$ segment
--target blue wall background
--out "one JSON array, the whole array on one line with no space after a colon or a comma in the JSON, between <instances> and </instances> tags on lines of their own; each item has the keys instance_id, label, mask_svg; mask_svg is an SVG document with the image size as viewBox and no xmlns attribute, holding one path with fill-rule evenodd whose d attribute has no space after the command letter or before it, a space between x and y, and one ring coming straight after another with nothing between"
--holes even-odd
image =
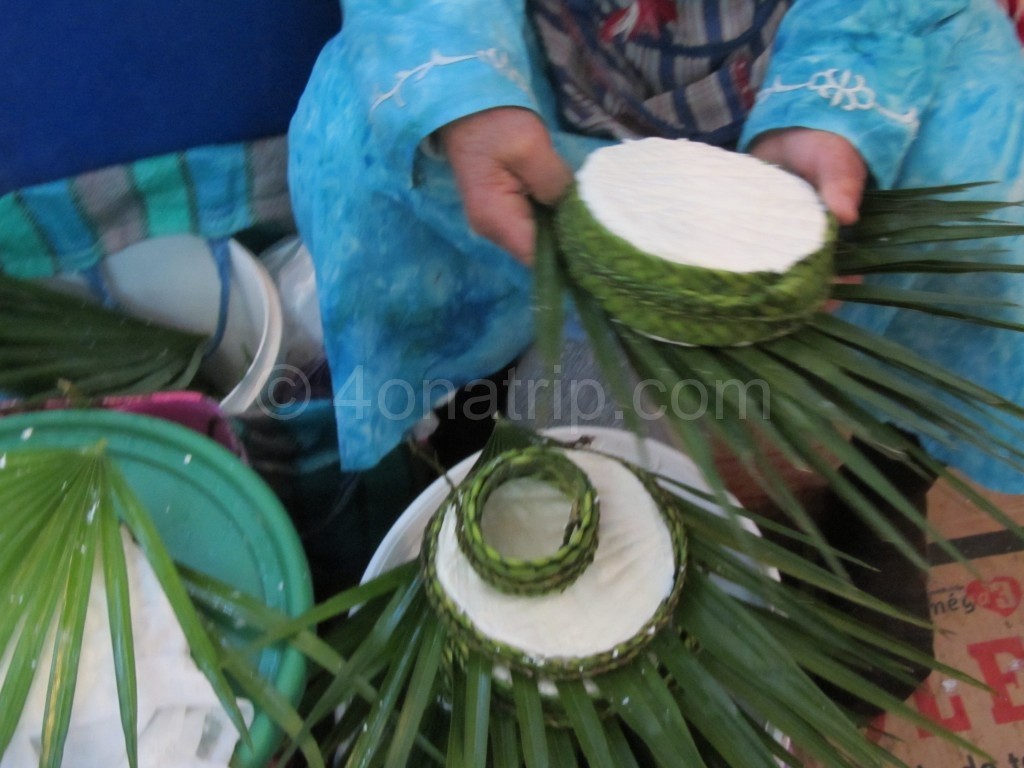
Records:
<instances>
[{"instance_id":1,"label":"blue wall background","mask_svg":"<svg viewBox=\"0 0 1024 768\"><path fill-rule=\"evenodd\" d=\"M338 0L0 0L0 196L17 188L109 165L205 144L253 139L284 132L319 49L341 26Z\"/></svg>"}]
</instances>

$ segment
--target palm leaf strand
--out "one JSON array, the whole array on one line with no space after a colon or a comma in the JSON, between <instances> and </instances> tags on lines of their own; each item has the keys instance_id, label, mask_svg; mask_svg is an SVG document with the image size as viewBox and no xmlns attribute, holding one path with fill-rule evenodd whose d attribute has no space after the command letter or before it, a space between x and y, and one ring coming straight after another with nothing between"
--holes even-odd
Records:
<instances>
[{"instance_id":1,"label":"palm leaf strand","mask_svg":"<svg viewBox=\"0 0 1024 768\"><path fill-rule=\"evenodd\" d=\"M60 766L74 702L84 636L85 620L95 576L103 576L123 737L130 767L138 766L138 686L124 537L129 530L149 562L183 630L195 660L244 739L248 732L227 677L250 695L265 714L297 741L311 765L324 765L314 742L301 740L301 718L288 701L257 674L244 649L224 634L231 623L200 616L146 511L106 452L103 441L81 449L54 448L9 450L0 455L0 600L13 609L0 612L0 657L8 660L0 692L0 754L8 747L23 714L29 691L37 676L45 672L48 679L42 728L40 766ZM236 616L251 604L235 590L219 587L220 607ZM52 637L53 651L47 652L47 637Z\"/></svg>"},{"instance_id":2,"label":"palm leaf strand","mask_svg":"<svg viewBox=\"0 0 1024 768\"><path fill-rule=\"evenodd\" d=\"M653 397L686 452L695 461L719 504L727 507L724 484L707 444L711 435L740 461L794 525L815 541L833 569L841 571L812 522L767 460L768 448L796 467L813 469L833 485L841 498L883 536L894 537L903 554L924 568L925 563L864 494L834 469L843 462L852 476L925 528L928 524L847 440L852 435L889 454L903 456L908 466L924 474L935 472L948 479L952 476L891 427L895 424L948 444L965 443L1011 465L1024 467L1024 453L1011 440L1024 436L1024 408L959 377L900 346L822 312L789 336L744 347L690 348L644 338L608 317L578 286L556 254L554 265L537 272L538 294L546 296L558 286L565 285L618 404L628 413L631 402L622 371L631 367L639 379L657 382ZM1024 268L991 260L1002 251L978 245L987 240L1024 235L1024 228L995 217L1012 203L956 199L956 195L979 185L867 193L858 225L842 233L837 255L841 273L876 272L948 273L978 271L1017 273ZM972 308L994 309L990 298L866 285L836 284L832 295L838 299L913 310L989 327L1020 331L1024 326L994 314L980 314ZM720 384L730 381L764 381L770 396L746 389L741 400L724 395L715 414L682 389L687 382L698 382L706 392L721 393ZM989 503L953 480L952 486L1002 523L1021 531ZM1014 437L991 439L985 427L997 424ZM761 410L751 424L743 411ZM951 248L944 244L968 241L971 246ZM537 327L552 333L550 321Z\"/></svg>"},{"instance_id":3,"label":"palm leaf strand","mask_svg":"<svg viewBox=\"0 0 1024 768\"><path fill-rule=\"evenodd\" d=\"M187 387L195 377L207 348L207 338L203 335L183 331L139 319L120 311L106 308L33 282L0 274L0 309L5 319L0 333L0 391L34 400L73 394L86 398L115 394L139 394Z\"/></svg>"},{"instance_id":4,"label":"palm leaf strand","mask_svg":"<svg viewBox=\"0 0 1024 768\"><path fill-rule=\"evenodd\" d=\"M433 611L408 609L422 602L423 582L409 566L383 576L384 591L372 580L357 589L379 607L365 621L363 606L344 622L363 626L344 635L346 656L364 670L371 685L384 686L398 668L407 676L406 705L389 704L388 730L378 730L384 721L382 700L364 710L355 709L351 674L327 674L316 700L307 709L307 730L345 705L344 729L360 748L343 752L352 765L411 765L412 733L435 744L446 765L456 768L485 765L488 753L495 765L644 765L750 768L766 765L785 751L766 733L777 731L793 738L805 752L826 767L851 768L902 764L864 735L850 715L826 696L812 677L833 682L865 701L887 704L896 715L923 722L907 705L889 696L864 674L874 669L895 680L906 679L907 664L926 664L974 685L978 682L801 591L801 584L919 624L878 599L860 592L843 578L693 502L691 497L714 499L713 491L695 492L675 484L677 510L689 534L689 574L672 623L655 637L644 654L625 667L579 682L558 682L556 696L542 691L539 681L515 671L501 673L480 655L460 649L443 622ZM503 446L537 442L514 426L498 423ZM772 566L782 569L794 583L776 581L765 574ZM928 727L965 749L974 748L930 723ZM389 739L361 739L364 725ZM553 698L560 702L561 716L551 712ZM336 605L351 605L342 595L334 598ZM442 721L447 725L441 735L432 724ZM410 642L420 632L432 641ZM325 620L322 606L309 614ZM509 709L515 712L515 729L508 719ZM448 661L441 661L444 647L450 648Z\"/></svg>"},{"instance_id":5,"label":"palm leaf strand","mask_svg":"<svg viewBox=\"0 0 1024 768\"><path fill-rule=\"evenodd\" d=\"M138 740L138 690L134 655L133 651L134 643L129 590L129 580L120 524L108 484L100 482L104 497L98 511L102 552L103 574L106 593L120 715L130 768L137 768Z\"/></svg>"}]
</instances>

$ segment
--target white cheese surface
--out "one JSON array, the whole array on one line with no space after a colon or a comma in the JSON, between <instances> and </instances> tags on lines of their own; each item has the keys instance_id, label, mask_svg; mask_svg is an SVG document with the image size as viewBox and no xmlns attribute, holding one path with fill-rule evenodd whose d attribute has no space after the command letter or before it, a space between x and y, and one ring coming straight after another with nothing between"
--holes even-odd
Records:
<instances>
[{"instance_id":1,"label":"white cheese surface","mask_svg":"<svg viewBox=\"0 0 1024 768\"><path fill-rule=\"evenodd\" d=\"M781 273L822 246L828 228L825 208L810 185L798 177L746 155L691 141L650 138L624 142L591 152L576 176L580 196L590 212L601 224L642 251L680 264L737 272L767 271Z\"/></svg>"},{"instance_id":2,"label":"white cheese surface","mask_svg":"<svg viewBox=\"0 0 1024 768\"><path fill-rule=\"evenodd\" d=\"M448 510L440 532L436 552L437 576L445 591L483 633L534 658L581 657L605 652L637 635L671 591L675 573L675 562L670 533L656 504L637 477L618 461L582 450L565 452L589 476L601 503L598 547L592 565L563 592L537 596L506 595L480 579L460 550L456 536L454 511ZM535 518L539 507L552 504L550 519L559 523L538 533L545 542L560 534L565 518L565 498L540 484L519 482L502 493L492 495L484 518L510 516L509 530L518 528L517 511L530 507Z\"/></svg>"}]
</instances>

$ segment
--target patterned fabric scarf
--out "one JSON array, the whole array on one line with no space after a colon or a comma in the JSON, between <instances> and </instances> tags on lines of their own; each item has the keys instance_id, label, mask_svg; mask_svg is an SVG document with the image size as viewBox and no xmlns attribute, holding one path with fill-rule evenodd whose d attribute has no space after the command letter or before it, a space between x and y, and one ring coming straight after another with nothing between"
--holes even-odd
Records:
<instances>
[{"instance_id":1,"label":"patterned fabric scarf","mask_svg":"<svg viewBox=\"0 0 1024 768\"><path fill-rule=\"evenodd\" d=\"M563 117L571 127L586 134L624 138L651 136L694 139L728 147L734 146L764 73L777 28L791 0L530 0L530 9L546 53L559 96Z\"/></svg>"}]
</instances>

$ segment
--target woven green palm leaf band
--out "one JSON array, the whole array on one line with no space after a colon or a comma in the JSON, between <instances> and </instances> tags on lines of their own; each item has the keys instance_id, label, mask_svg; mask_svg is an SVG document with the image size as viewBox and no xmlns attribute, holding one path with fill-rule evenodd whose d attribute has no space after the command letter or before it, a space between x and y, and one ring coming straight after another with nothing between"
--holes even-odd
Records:
<instances>
[{"instance_id":1,"label":"woven green palm leaf band","mask_svg":"<svg viewBox=\"0 0 1024 768\"><path fill-rule=\"evenodd\" d=\"M577 579L593 559L597 546L599 508L594 488L583 471L560 452L541 446L499 455L476 472L466 486L457 493L454 502L459 518L456 529L461 549L479 576L497 589L514 594L539 594L564 589ZM519 478L528 478L548 484L568 498L570 511L561 546L550 555L531 560L506 556L486 541L481 524L484 514L497 514L487 503L495 489L508 482Z\"/></svg>"},{"instance_id":2,"label":"woven green palm leaf band","mask_svg":"<svg viewBox=\"0 0 1024 768\"><path fill-rule=\"evenodd\" d=\"M619 461L635 474L652 498L668 530L674 562L671 588L646 621L626 640L599 653L585 656L561 656L539 657L493 637L482 631L445 589L439 576L438 552L440 535L449 515L459 515L455 499L464 488L458 489L434 515L425 532L421 558L427 595L437 613L451 633L453 648L457 654L472 650L483 654L497 664L538 679L551 681L587 679L621 667L631 662L671 620L685 582L688 546L681 513L671 494L660 488L654 478L630 465ZM548 593L529 595L530 599L544 600ZM474 472L464 482L471 485L477 480ZM503 455L506 461L523 451ZM530 459L522 467L535 466L535 459ZM566 461L572 461L569 457L559 454Z\"/></svg>"},{"instance_id":3,"label":"woven green palm leaf band","mask_svg":"<svg viewBox=\"0 0 1024 768\"><path fill-rule=\"evenodd\" d=\"M603 227L590 213L575 186L555 210L559 247L570 275L582 288L594 295L612 317L637 331L666 340L689 344L724 346L752 343L779 336L797 329L819 309L830 294L833 271L833 245L836 233L836 223L831 217L821 247L784 272L734 272L677 263L643 252Z\"/></svg>"}]
</instances>

